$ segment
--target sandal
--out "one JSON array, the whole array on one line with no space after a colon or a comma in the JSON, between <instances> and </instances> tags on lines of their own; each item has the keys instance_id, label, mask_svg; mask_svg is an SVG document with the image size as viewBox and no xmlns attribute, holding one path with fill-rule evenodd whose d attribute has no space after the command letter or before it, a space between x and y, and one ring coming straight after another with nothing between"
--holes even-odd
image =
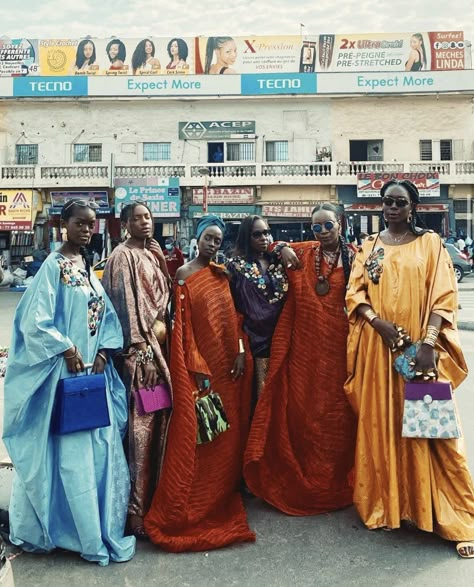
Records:
<instances>
[{"instance_id":1,"label":"sandal","mask_svg":"<svg viewBox=\"0 0 474 587\"><path fill-rule=\"evenodd\" d=\"M463 558L474 558L474 541L470 542L460 542L456 545L456 549L459 556Z\"/></svg>"}]
</instances>

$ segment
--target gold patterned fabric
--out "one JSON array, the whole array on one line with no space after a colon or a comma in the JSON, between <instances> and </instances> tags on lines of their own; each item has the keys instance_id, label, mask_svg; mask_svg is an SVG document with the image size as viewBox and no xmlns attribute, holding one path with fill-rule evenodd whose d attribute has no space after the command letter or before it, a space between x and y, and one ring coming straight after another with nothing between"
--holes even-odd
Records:
<instances>
[{"instance_id":1,"label":"gold patterned fabric","mask_svg":"<svg viewBox=\"0 0 474 587\"><path fill-rule=\"evenodd\" d=\"M124 335L124 352L117 365L129 393L129 403L130 407L128 439L128 456L132 485L129 508L129 515L144 516L150 504L159 473L169 415L169 409L138 417L132 391L140 386L141 371L137 369L134 345L142 343L152 346L155 364L160 374L161 379L171 385L170 375L167 363L167 344L159 345L154 326L157 320L166 322L169 293L167 281L161 270L158 261L148 249L132 248L123 243L114 250L106 265L103 278L103 285L112 301L119 317Z\"/></svg>"},{"instance_id":2,"label":"gold patterned fabric","mask_svg":"<svg viewBox=\"0 0 474 587\"><path fill-rule=\"evenodd\" d=\"M402 325L415 341L424 336L431 312L444 318L436 348L440 356L439 363L440 380L451 382L455 389L466 377L467 369L461 349L455 322L457 305L456 285L451 261L437 234L427 233L410 243L392 247L374 239L365 241L355 260L346 299L350 322L348 345L348 379L346 383L346 394L358 418L356 453L354 503L364 523L371 529L383 527L398 528L402 520L410 521L424 531L435 532L446 539L455 541L474 540L474 488L467 464L462 440L436 440L401 438L404 398L404 380L393 368L393 355L374 328L356 313L359 305L369 303L380 318ZM384 270L378 272L378 284L371 279L366 261L378 246L385 250L376 257Z\"/></svg>"}]
</instances>

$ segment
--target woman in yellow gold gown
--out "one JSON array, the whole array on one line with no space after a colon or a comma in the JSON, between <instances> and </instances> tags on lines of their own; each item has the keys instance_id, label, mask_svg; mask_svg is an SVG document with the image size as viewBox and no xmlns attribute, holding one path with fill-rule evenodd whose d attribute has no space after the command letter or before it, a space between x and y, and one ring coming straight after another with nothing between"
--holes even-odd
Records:
<instances>
[{"instance_id":1,"label":"woman in yellow gold gown","mask_svg":"<svg viewBox=\"0 0 474 587\"><path fill-rule=\"evenodd\" d=\"M365 241L354 262L346 299L349 318L347 397L358 417L356 454L354 503L365 525L370 529L383 528L394 529L399 527L402 520L410 521L422 530L436 533L445 539L458 542L458 553L465 558L474 557L474 489L463 449L462 439L436 440L405 438L401 436L404 399L404 380L393 368L394 357L390 349L399 335L393 323L404 327L414 342L425 338L428 326L440 331L434 347L423 343L416 357L416 369L426 374L435 372L441 381L450 381L454 390L466 378L467 370L456 328L457 290L451 262L439 236L430 231L420 231L416 226L416 206L419 200L418 189L410 182L392 180L382 188L383 210L389 228ZM439 364L435 363L435 348L439 355Z\"/></svg>"}]
</instances>

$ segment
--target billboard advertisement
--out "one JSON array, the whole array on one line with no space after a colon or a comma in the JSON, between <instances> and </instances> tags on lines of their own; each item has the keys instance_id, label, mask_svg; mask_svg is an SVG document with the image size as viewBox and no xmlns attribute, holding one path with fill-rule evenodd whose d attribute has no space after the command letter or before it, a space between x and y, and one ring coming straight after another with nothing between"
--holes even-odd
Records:
<instances>
[{"instance_id":1,"label":"billboard advertisement","mask_svg":"<svg viewBox=\"0 0 474 587\"><path fill-rule=\"evenodd\" d=\"M463 31L447 31L445 32L383 33L356 34L346 35L319 35L317 47L317 71L328 72L350 72L359 71L363 72L402 71L439 71L464 69L470 53L470 45L465 43Z\"/></svg>"},{"instance_id":2,"label":"billboard advertisement","mask_svg":"<svg viewBox=\"0 0 474 587\"><path fill-rule=\"evenodd\" d=\"M128 204L139 201L147 204L155 218L180 218L180 201L179 178L173 177L169 178L149 177L151 178L129 179L119 179L115 180L115 216L119 219L122 208Z\"/></svg>"},{"instance_id":3,"label":"billboard advertisement","mask_svg":"<svg viewBox=\"0 0 474 587\"><path fill-rule=\"evenodd\" d=\"M123 39L119 38L101 39L92 38L78 39L46 39L38 41L39 49L39 70L41 75L48 76L111 76L115 77L125 75L144 76L167 75L186 75L194 72L194 39L148 37L141 39Z\"/></svg>"},{"instance_id":4,"label":"billboard advertisement","mask_svg":"<svg viewBox=\"0 0 474 587\"><path fill-rule=\"evenodd\" d=\"M386 182L392 179L403 180L407 179L414 183L418 189L421 197L440 197L440 184L438 171L431 173L361 173L357 175L357 196L361 198L376 198L380 196L380 190Z\"/></svg>"},{"instance_id":5,"label":"billboard advertisement","mask_svg":"<svg viewBox=\"0 0 474 587\"><path fill-rule=\"evenodd\" d=\"M255 200L255 187L225 187L221 188L213 187L209 187L207 191L207 198L208 204L226 205L227 204L252 204ZM192 192L192 203L202 205L203 201L203 188L194 188Z\"/></svg>"},{"instance_id":6,"label":"billboard advertisement","mask_svg":"<svg viewBox=\"0 0 474 587\"><path fill-rule=\"evenodd\" d=\"M411 32L403 33L376 33L340 35L324 34L307 37L299 35L261 36L253 35L241 36L187 37L105 38L48 39L4 38L0 40L0 77L28 76L79 76L96 77L196 75L269 74L311 74L317 72L445 71L471 68L470 44L465 38L463 31Z\"/></svg>"},{"instance_id":7,"label":"billboard advertisement","mask_svg":"<svg viewBox=\"0 0 474 587\"><path fill-rule=\"evenodd\" d=\"M23 230L32 230L33 203L33 194L32 190L0 190L0 230L6 231Z\"/></svg>"}]
</instances>

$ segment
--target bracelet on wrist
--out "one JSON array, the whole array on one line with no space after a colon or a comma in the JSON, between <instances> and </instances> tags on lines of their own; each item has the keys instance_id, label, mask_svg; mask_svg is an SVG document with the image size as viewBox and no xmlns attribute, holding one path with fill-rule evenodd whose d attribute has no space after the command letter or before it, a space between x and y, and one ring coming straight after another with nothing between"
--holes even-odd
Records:
<instances>
[{"instance_id":1,"label":"bracelet on wrist","mask_svg":"<svg viewBox=\"0 0 474 587\"><path fill-rule=\"evenodd\" d=\"M364 314L364 318L370 325L376 319L380 317L371 309L368 309Z\"/></svg>"},{"instance_id":2,"label":"bracelet on wrist","mask_svg":"<svg viewBox=\"0 0 474 587\"><path fill-rule=\"evenodd\" d=\"M137 350L136 355L136 361L137 365L144 365L149 363L153 361L154 357L153 350L150 345L148 345L145 351L141 350Z\"/></svg>"},{"instance_id":3,"label":"bracelet on wrist","mask_svg":"<svg viewBox=\"0 0 474 587\"><path fill-rule=\"evenodd\" d=\"M102 358L105 363L107 363L107 357L104 353L99 351L98 353L97 351L97 356L100 356Z\"/></svg>"},{"instance_id":4,"label":"bracelet on wrist","mask_svg":"<svg viewBox=\"0 0 474 587\"><path fill-rule=\"evenodd\" d=\"M423 340L423 344L429 345L430 346L434 348L436 344L439 333L439 330L435 327L431 325L430 324L427 328L426 334L424 339Z\"/></svg>"},{"instance_id":5,"label":"bracelet on wrist","mask_svg":"<svg viewBox=\"0 0 474 587\"><path fill-rule=\"evenodd\" d=\"M245 353L245 349L244 342L242 338L239 338L239 352L240 354Z\"/></svg>"},{"instance_id":6,"label":"bracelet on wrist","mask_svg":"<svg viewBox=\"0 0 474 587\"><path fill-rule=\"evenodd\" d=\"M289 244L285 242L278 242L273 249L272 253L276 256L278 260L281 260L283 247L284 248L289 246Z\"/></svg>"},{"instance_id":7,"label":"bracelet on wrist","mask_svg":"<svg viewBox=\"0 0 474 587\"><path fill-rule=\"evenodd\" d=\"M77 357L78 353L78 349L76 345L74 345L74 354L68 356L65 354L64 353L64 358L67 359L71 359Z\"/></svg>"}]
</instances>

